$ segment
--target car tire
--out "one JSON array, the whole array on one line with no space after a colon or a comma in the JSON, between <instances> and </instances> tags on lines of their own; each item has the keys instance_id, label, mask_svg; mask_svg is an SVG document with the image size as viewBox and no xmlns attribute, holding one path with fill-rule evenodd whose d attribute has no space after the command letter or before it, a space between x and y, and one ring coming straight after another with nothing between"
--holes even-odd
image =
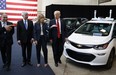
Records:
<instances>
[{"instance_id":1,"label":"car tire","mask_svg":"<svg viewBox=\"0 0 116 75\"><path fill-rule=\"evenodd\" d=\"M115 50L112 50L110 53L107 63L105 66L106 69L111 69L113 64L115 54Z\"/></svg>"}]
</instances>

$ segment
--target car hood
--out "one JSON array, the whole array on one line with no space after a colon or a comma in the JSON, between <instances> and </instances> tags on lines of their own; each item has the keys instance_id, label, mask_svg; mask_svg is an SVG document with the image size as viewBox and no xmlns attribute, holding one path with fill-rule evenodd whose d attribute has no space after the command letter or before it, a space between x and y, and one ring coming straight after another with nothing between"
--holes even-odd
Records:
<instances>
[{"instance_id":1,"label":"car hood","mask_svg":"<svg viewBox=\"0 0 116 75\"><path fill-rule=\"evenodd\" d=\"M75 33L71 34L68 38L70 41L80 44L89 44L94 45L107 43L108 41L109 39L110 41L110 36L93 36L82 34Z\"/></svg>"}]
</instances>

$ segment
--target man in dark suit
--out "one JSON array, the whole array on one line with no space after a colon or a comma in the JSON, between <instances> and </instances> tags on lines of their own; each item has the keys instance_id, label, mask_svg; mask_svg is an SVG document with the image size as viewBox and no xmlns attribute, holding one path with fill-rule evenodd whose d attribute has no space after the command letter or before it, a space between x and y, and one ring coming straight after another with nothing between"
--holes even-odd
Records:
<instances>
[{"instance_id":1,"label":"man in dark suit","mask_svg":"<svg viewBox=\"0 0 116 75\"><path fill-rule=\"evenodd\" d=\"M14 30L13 23L7 21L7 17L8 19L7 14L3 13L1 17L0 28L1 29L3 30L0 30L0 47L2 58L3 64L4 62L3 68L7 68L6 69L8 72L10 70L11 60L11 53L13 41L13 37L12 37L14 33Z\"/></svg>"},{"instance_id":2,"label":"man in dark suit","mask_svg":"<svg viewBox=\"0 0 116 75\"><path fill-rule=\"evenodd\" d=\"M50 30L49 35L50 33L49 37L50 35L50 40L52 43L53 54L55 63L55 66L58 67L58 63L61 63L61 57L63 52L63 48L66 37L66 33L67 29L66 31L66 26L63 21L62 21L60 17L61 15L60 11L55 11L54 14L55 19L51 20L50 23Z\"/></svg>"},{"instance_id":3,"label":"man in dark suit","mask_svg":"<svg viewBox=\"0 0 116 75\"><path fill-rule=\"evenodd\" d=\"M27 12L23 12L22 15L23 19L19 21L18 20L17 27L17 40L19 45L21 45L22 49L22 50L23 64L21 66L23 67L27 64L31 66L32 66L31 61L31 53L32 49L33 35L33 22L32 21L28 19L28 13Z\"/></svg>"}]
</instances>

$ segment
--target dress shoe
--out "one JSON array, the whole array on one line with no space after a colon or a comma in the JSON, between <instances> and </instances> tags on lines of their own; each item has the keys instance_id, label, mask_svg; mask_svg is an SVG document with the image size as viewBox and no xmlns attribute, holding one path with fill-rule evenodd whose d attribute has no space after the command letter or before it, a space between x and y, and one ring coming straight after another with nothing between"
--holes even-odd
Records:
<instances>
[{"instance_id":1,"label":"dress shoe","mask_svg":"<svg viewBox=\"0 0 116 75\"><path fill-rule=\"evenodd\" d=\"M32 66L32 63L30 62L26 63L31 66Z\"/></svg>"},{"instance_id":2,"label":"dress shoe","mask_svg":"<svg viewBox=\"0 0 116 75\"><path fill-rule=\"evenodd\" d=\"M59 63L62 64L61 60L59 60Z\"/></svg>"},{"instance_id":3,"label":"dress shoe","mask_svg":"<svg viewBox=\"0 0 116 75\"><path fill-rule=\"evenodd\" d=\"M5 64L4 63L3 68L6 68L8 66Z\"/></svg>"},{"instance_id":4,"label":"dress shoe","mask_svg":"<svg viewBox=\"0 0 116 75\"><path fill-rule=\"evenodd\" d=\"M56 63L55 66L58 67L58 63Z\"/></svg>"},{"instance_id":5,"label":"dress shoe","mask_svg":"<svg viewBox=\"0 0 116 75\"><path fill-rule=\"evenodd\" d=\"M24 63L20 66L22 67L26 66L26 63Z\"/></svg>"},{"instance_id":6,"label":"dress shoe","mask_svg":"<svg viewBox=\"0 0 116 75\"><path fill-rule=\"evenodd\" d=\"M40 67L40 64L37 64L37 67Z\"/></svg>"},{"instance_id":7,"label":"dress shoe","mask_svg":"<svg viewBox=\"0 0 116 75\"><path fill-rule=\"evenodd\" d=\"M11 70L9 66L8 68L7 66L6 71L10 71Z\"/></svg>"},{"instance_id":8,"label":"dress shoe","mask_svg":"<svg viewBox=\"0 0 116 75\"><path fill-rule=\"evenodd\" d=\"M48 65L49 64L44 64L44 67L47 67Z\"/></svg>"}]
</instances>

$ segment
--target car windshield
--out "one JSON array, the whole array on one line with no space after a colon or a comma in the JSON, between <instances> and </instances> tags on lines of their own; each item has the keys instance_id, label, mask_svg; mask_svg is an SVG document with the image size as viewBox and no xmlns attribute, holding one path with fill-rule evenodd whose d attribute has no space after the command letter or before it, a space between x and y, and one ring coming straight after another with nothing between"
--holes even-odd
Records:
<instances>
[{"instance_id":1,"label":"car windshield","mask_svg":"<svg viewBox=\"0 0 116 75\"><path fill-rule=\"evenodd\" d=\"M105 23L87 23L83 25L74 32L76 33L88 35L97 36L108 36L110 32L111 28L111 24Z\"/></svg>"}]
</instances>

